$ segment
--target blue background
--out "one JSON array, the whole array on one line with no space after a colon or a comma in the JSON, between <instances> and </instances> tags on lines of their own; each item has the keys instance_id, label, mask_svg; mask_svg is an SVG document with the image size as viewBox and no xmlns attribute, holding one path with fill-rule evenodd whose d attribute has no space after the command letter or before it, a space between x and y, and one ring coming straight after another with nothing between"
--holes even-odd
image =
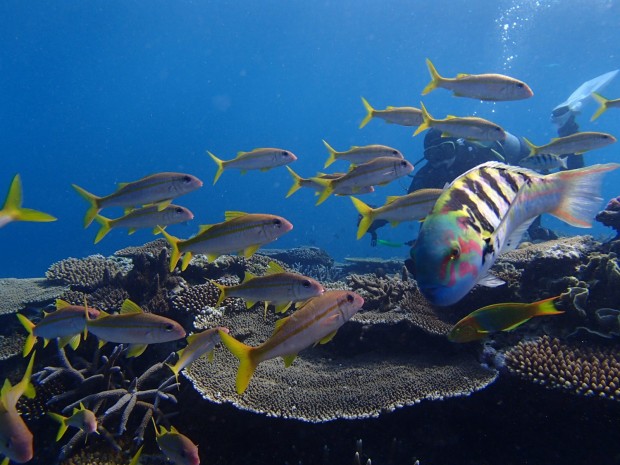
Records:
<instances>
[{"instance_id":1,"label":"blue background","mask_svg":"<svg viewBox=\"0 0 620 465\"><path fill-rule=\"evenodd\" d=\"M300 158L291 167L306 177L321 169L327 156L321 138L341 151L352 145L379 143L395 146L412 162L422 157L422 136L411 138L412 129L373 121L361 131L357 128L365 113L359 97L364 96L377 108L406 105L419 106L421 89L430 81L424 58L431 58L442 75L453 76L459 72L503 72L528 82L536 96L526 101L494 103L455 98L441 88L423 98L432 115L475 114L497 121L509 131L541 144L556 134L549 120L549 111L586 80L620 67L620 5L613 1L432 1L317 1L248 1L102 1L80 2L4 1L0 5L0 203L15 172L22 174L25 206L52 213L60 219L53 224L12 223L1 230L0 276L41 276L50 264L67 256L81 257L95 253L110 254L120 248L152 240L147 229L128 237L124 231L113 231L95 247L96 224L86 231L81 227L87 204L69 185L74 182L99 196L113 192L116 183L130 181L158 171L184 171L203 179L205 187L176 201L196 213L193 223L168 228L176 236L188 237L197 231L197 225L222 221L225 209L281 214L294 223L294 230L273 245L281 248L309 244L321 246L337 258L367 255L404 256L408 249L370 248L368 236L355 242L356 212L347 198L331 198L317 208L312 193L304 190L285 200L292 180L284 168L240 175L238 171L226 172L214 187L215 164L204 154L207 149L227 160L241 150L270 146L289 149ZM579 119L582 129L619 133L619 113L611 110L594 123L588 121L596 106L591 102ZM362 198L368 203L383 204L385 196L404 193L410 181L405 178ZM402 242L416 236L418 225L404 224L395 229L384 227L379 234L385 239ZM587 164L617 160L617 146L586 154ZM619 172L605 178L604 201L619 194ZM584 232L545 218L544 222L571 235ZM603 92L610 98L620 97L620 77ZM596 236L610 236L612 231L599 225L590 231ZM120 211L104 210L103 215L115 217ZM347 169L340 161L329 169Z\"/></svg>"}]
</instances>

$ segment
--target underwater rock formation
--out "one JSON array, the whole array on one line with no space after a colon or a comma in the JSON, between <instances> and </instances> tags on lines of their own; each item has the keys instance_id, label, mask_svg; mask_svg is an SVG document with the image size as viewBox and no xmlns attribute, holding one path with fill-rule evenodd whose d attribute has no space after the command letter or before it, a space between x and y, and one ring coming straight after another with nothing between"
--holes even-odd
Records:
<instances>
[{"instance_id":1,"label":"underwater rock formation","mask_svg":"<svg viewBox=\"0 0 620 465\"><path fill-rule=\"evenodd\" d=\"M616 231L616 237L612 240L616 240L620 238L620 196L610 200L606 206L605 209L601 211L596 215L595 220L601 223L606 226L611 228Z\"/></svg>"},{"instance_id":2,"label":"underwater rock formation","mask_svg":"<svg viewBox=\"0 0 620 465\"><path fill-rule=\"evenodd\" d=\"M123 258L105 257L101 255L93 255L82 259L72 258L64 259L51 265L46 273L46 277L50 282L71 285L73 289L87 291L92 291L106 284L111 284L117 274L124 275L131 269L131 262Z\"/></svg>"},{"instance_id":3,"label":"underwater rock formation","mask_svg":"<svg viewBox=\"0 0 620 465\"><path fill-rule=\"evenodd\" d=\"M9 315L14 314L28 306L44 306L52 302L69 288L65 285L55 285L42 278L28 278L24 279L4 278L0 280L0 295L3 297L0 300L0 315Z\"/></svg>"}]
</instances>

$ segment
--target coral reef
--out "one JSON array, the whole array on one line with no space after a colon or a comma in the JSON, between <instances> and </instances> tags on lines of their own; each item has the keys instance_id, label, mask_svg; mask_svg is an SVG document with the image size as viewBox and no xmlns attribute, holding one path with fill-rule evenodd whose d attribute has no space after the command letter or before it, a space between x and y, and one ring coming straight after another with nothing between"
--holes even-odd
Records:
<instances>
[{"instance_id":1,"label":"coral reef","mask_svg":"<svg viewBox=\"0 0 620 465\"><path fill-rule=\"evenodd\" d=\"M506 366L510 372L532 382L540 384L553 389L561 389L578 395L595 396L612 400L620 400L620 352L614 347L608 347L589 343L575 344L564 343L557 339L545 335L533 341L522 341L506 352Z\"/></svg>"},{"instance_id":2,"label":"coral reef","mask_svg":"<svg viewBox=\"0 0 620 465\"><path fill-rule=\"evenodd\" d=\"M76 290L91 291L106 284L112 284L117 274L124 275L128 273L131 268L131 261L123 258L105 257L101 255L93 255L82 259L72 258L64 259L51 265L46 273L46 277L50 282L71 285Z\"/></svg>"},{"instance_id":3,"label":"coral reef","mask_svg":"<svg viewBox=\"0 0 620 465\"><path fill-rule=\"evenodd\" d=\"M0 300L0 315L13 314L29 306L43 306L54 301L58 297L68 288L64 285L55 285L42 278L17 279L13 278L4 278L0 280L0 295L3 297Z\"/></svg>"},{"instance_id":4,"label":"coral reef","mask_svg":"<svg viewBox=\"0 0 620 465\"><path fill-rule=\"evenodd\" d=\"M288 249L261 249L261 254L289 265L291 266L297 263L307 266L318 265L330 268L334 265L334 261L325 250L315 247L307 246L305 247L299 247Z\"/></svg>"},{"instance_id":5,"label":"coral reef","mask_svg":"<svg viewBox=\"0 0 620 465\"><path fill-rule=\"evenodd\" d=\"M595 220L601 223L606 226L611 228L616 231L616 235L614 240L620 239L620 196L610 200L606 206L604 210L601 211L596 215Z\"/></svg>"}]
</instances>

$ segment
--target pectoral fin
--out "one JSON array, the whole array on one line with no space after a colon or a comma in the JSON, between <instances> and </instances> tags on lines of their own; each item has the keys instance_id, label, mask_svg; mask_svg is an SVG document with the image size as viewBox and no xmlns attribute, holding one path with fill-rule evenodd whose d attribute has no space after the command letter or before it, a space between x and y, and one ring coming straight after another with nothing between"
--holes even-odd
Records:
<instances>
[{"instance_id":1,"label":"pectoral fin","mask_svg":"<svg viewBox=\"0 0 620 465\"><path fill-rule=\"evenodd\" d=\"M297 354L293 354L291 355L287 355L282 357L284 361L285 367L287 367L288 368L294 361L297 356Z\"/></svg>"},{"instance_id":2,"label":"pectoral fin","mask_svg":"<svg viewBox=\"0 0 620 465\"><path fill-rule=\"evenodd\" d=\"M141 355L146 349L148 345L149 344L131 344L128 349L126 356L129 358L133 357L137 357Z\"/></svg>"}]
</instances>

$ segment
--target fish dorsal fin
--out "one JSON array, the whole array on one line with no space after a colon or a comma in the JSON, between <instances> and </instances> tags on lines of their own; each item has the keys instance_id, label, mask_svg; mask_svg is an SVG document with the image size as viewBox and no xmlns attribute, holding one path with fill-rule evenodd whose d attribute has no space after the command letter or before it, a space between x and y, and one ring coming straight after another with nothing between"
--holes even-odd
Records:
<instances>
[{"instance_id":1,"label":"fish dorsal fin","mask_svg":"<svg viewBox=\"0 0 620 465\"><path fill-rule=\"evenodd\" d=\"M352 145L354 146L351 146L349 150L357 149L361 148L360 147L356 145Z\"/></svg>"},{"instance_id":2,"label":"fish dorsal fin","mask_svg":"<svg viewBox=\"0 0 620 465\"><path fill-rule=\"evenodd\" d=\"M109 317L110 315L109 313L103 310L100 310L99 312L99 316L95 319L98 319L104 317Z\"/></svg>"},{"instance_id":3,"label":"fish dorsal fin","mask_svg":"<svg viewBox=\"0 0 620 465\"><path fill-rule=\"evenodd\" d=\"M290 317L285 317L276 321L275 324L274 334L277 333Z\"/></svg>"},{"instance_id":4,"label":"fish dorsal fin","mask_svg":"<svg viewBox=\"0 0 620 465\"><path fill-rule=\"evenodd\" d=\"M60 299L56 299L55 306L56 304L56 309L58 310L71 306L71 304L64 300Z\"/></svg>"},{"instance_id":5,"label":"fish dorsal fin","mask_svg":"<svg viewBox=\"0 0 620 465\"><path fill-rule=\"evenodd\" d=\"M199 225L199 229L198 234L199 234L203 233L213 227L213 224L207 224L203 225Z\"/></svg>"},{"instance_id":6,"label":"fish dorsal fin","mask_svg":"<svg viewBox=\"0 0 620 465\"><path fill-rule=\"evenodd\" d=\"M286 355L282 357L284 361L285 367L287 367L291 366L297 356L297 354L292 354L290 355Z\"/></svg>"},{"instance_id":7,"label":"fish dorsal fin","mask_svg":"<svg viewBox=\"0 0 620 465\"><path fill-rule=\"evenodd\" d=\"M226 211L225 214L225 220L227 221L241 217L246 215L249 213L238 211Z\"/></svg>"},{"instance_id":8,"label":"fish dorsal fin","mask_svg":"<svg viewBox=\"0 0 620 465\"><path fill-rule=\"evenodd\" d=\"M117 186L119 190L125 187L131 183L127 182L120 182L116 184L118 185Z\"/></svg>"},{"instance_id":9,"label":"fish dorsal fin","mask_svg":"<svg viewBox=\"0 0 620 465\"><path fill-rule=\"evenodd\" d=\"M386 205L391 203L401 198L403 196L388 196L386 199Z\"/></svg>"},{"instance_id":10,"label":"fish dorsal fin","mask_svg":"<svg viewBox=\"0 0 620 465\"><path fill-rule=\"evenodd\" d=\"M131 461L129 465L138 465L140 460L141 455L144 445L142 445L138 450L131 460Z\"/></svg>"},{"instance_id":11,"label":"fish dorsal fin","mask_svg":"<svg viewBox=\"0 0 620 465\"><path fill-rule=\"evenodd\" d=\"M447 114L446 119L451 120L449 119L454 119L458 118L457 116L453 115L448 115Z\"/></svg>"},{"instance_id":12,"label":"fish dorsal fin","mask_svg":"<svg viewBox=\"0 0 620 465\"><path fill-rule=\"evenodd\" d=\"M178 430L173 426L171 424L170 432L173 433L179 434Z\"/></svg>"},{"instance_id":13,"label":"fish dorsal fin","mask_svg":"<svg viewBox=\"0 0 620 465\"><path fill-rule=\"evenodd\" d=\"M250 152L242 151L238 151L237 153L237 157L240 157Z\"/></svg>"},{"instance_id":14,"label":"fish dorsal fin","mask_svg":"<svg viewBox=\"0 0 620 465\"><path fill-rule=\"evenodd\" d=\"M194 333L186 337L186 342L187 340L188 345L192 343L198 336L201 333Z\"/></svg>"},{"instance_id":15,"label":"fish dorsal fin","mask_svg":"<svg viewBox=\"0 0 620 465\"><path fill-rule=\"evenodd\" d=\"M163 425L159 425L159 429L158 433L156 430L157 436L161 436L167 433L168 433L168 431Z\"/></svg>"},{"instance_id":16,"label":"fish dorsal fin","mask_svg":"<svg viewBox=\"0 0 620 465\"><path fill-rule=\"evenodd\" d=\"M143 310L135 303L129 299L125 299L125 300L122 305L121 309L120 314L130 314L143 313Z\"/></svg>"},{"instance_id":17,"label":"fish dorsal fin","mask_svg":"<svg viewBox=\"0 0 620 465\"><path fill-rule=\"evenodd\" d=\"M391 106L387 106L386 108L387 110L391 110L397 107Z\"/></svg>"},{"instance_id":18,"label":"fish dorsal fin","mask_svg":"<svg viewBox=\"0 0 620 465\"><path fill-rule=\"evenodd\" d=\"M286 271L279 264L273 261L269 261L267 269L265 273L265 274L269 275L272 274L283 273Z\"/></svg>"},{"instance_id":19,"label":"fish dorsal fin","mask_svg":"<svg viewBox=\"0 0 620 465\"><path fill-rule=\"evenodd\" d=\"M256 275L248 271L245 271L244 278L242 282L245 283L248 281L253 279L256 278Z\"/></svg>"},{"instance_id":20,"label":"fish dorsal fin","mask_svg":"<svg viewBox=\"0 0 620 465\"><path fill-rule=\"evenodd\" d=\"M172 202L172 199L167 199L169 200L164 200L164 201L153 204L153 206L156 206L158 211L162 211L166 209Z\"/></svg>"},{"instance_id":21,"label":"fish dorsal fin","mask_svg":"<svg viewBox=\"0 0 620 465\"><path fill-rule=\"evenodd\" d=\"M335 330L323 338L318 342L321 344L325 344L333 339L337 332L337 330Z\"/></svg>"},{"instance_id":22,"label":"fish dorsal fin","mask_svg":"<svg viewBox=\"0 0 620 465\"><path fill-rule=\"evenodd\" d=\"M469 76L470 76L470 74L464 73L458 73L456 76L456 78L463 78Z\"/></svg>"}]
</instances>

